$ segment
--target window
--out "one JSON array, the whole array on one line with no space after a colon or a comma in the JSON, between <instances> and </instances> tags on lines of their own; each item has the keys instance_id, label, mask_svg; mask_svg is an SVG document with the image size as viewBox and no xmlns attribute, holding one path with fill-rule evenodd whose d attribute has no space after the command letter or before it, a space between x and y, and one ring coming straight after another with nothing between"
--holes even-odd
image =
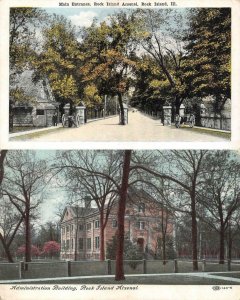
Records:
<instances>
[{"instance_id":1,"label":"window","mask_svg":"<svg viewBox=\"0 0 240 300\"><path fill-rule=\"evenodd\" d=\"M67 228L67 232L69 232L70 229L68 225L66 228Z\"/></svg>"},{"instance_id":2,"label":"window","mask_svg":"<svg viewBox=\"0 0 240 300\"><path fill-rule=\"evenodd\" d=\"M83 238L79 238L79 250L83 250Z\"/></svg>"},{"instance_id":3,"label":"window","mask_svg":"<svg viewBox=\"0 0 240 300\"><path fill-rule=\"evenodd\" d=\"M79 224L79 230L82 231L84 230L84 224Z\"/></svg>"},{"instance_id":4,"label":"window","mask_svg":"<svg viewBox=\"0 0 240 300\"><path fill-rule=\"evenodd\" d=\"M64 236L65 232L65 227L62 227L62 233Z\"/></svg>"},{"instance_id":5,"label":"window","mask_svg":"<svg viewBox=\"0 0 240 300\"><path fill-rule=\"evenodd\" d=\"M95 236L95 249L99 249L100 247L100 240L98 235L96 238Z\"/></svg>"},{"instance_id":6,"label":"window","mask_svg":"<svg viewBox=\"0 0 240 300\"><path fill-rule=\"evenodd\" d=\"M112 228L116 228L117 226L117 220L113 219L115 220L112 220Z\"/></svg>"},{"instance_id":7,"label":"window","mask_svg":"<svg viewBox=\"0 0 240 300\"><path fill-rule=\"evenodd\" d=\"M95 227L96 229L100 227L100 223L99 220L96 220L95 223Z\"/></svg>"},{"instance_id":8,"label":"window","mask_svg":"<svg viewBox=\"0 0 240 300\"><path fill-rule=\"evenodd\" d=\"M44 110L40 109L37 109L36 111L36 115L44 115Z\"/></svg>"},{"instance_id":9,"label":"window","mask_svg":"<svg viewBox=\"0 0 240 300\"><path fill-rule=\"evenodd\" d=\"M70 243L70 241L68 239L66 242L66 249L69 249Z\"/></svg>"},{"instance_id":10,"label":"window","mask_svg":"<svg viewBox=\"0 0 240 300\"><path fill-rule=\"evenodd\" d=\"M86 229L89 230L91 230L91 223L87 223L86 225Z\"/></svg>"},{"instance_id":11,"label":"window","mask_svg":"<svg viewBox=\"0 0 240 300\"><path fill-rule=\"evenodd\" d=\"M143 221L139 221L137 224L138 229L143 230L145 227L145 222Z\"/></svg>"},{"instance_id":12,"label":"window","mask_svg":"<svg viewBox=\"0 0 240 300\"><path fill-rule=\"evenodd\" d=\"M75 240L71 239L71 247L73 250L74 246L74 241Z\"/></svg>"},{"instance_id":13,"label":"window","mask_svg":"<svg viewBox=\"0 0 240 300\"><path fill-rule=\"evenodd\" d=\"M91 238L87 238L87 249L91 249Z\"/></svg>"},{"instance_id":14,"label":"window","mask_svg":"<svg viewBox=\"0 0 240 300\"><path fill-rule=\"evenodd\" d=\"M71 226L71 231L73 231L74 230L74 226L72 224Z\"/></svg>"},{"instance_id":15,"label":"window","mask_svg":"<svg viewBox=\"0 0 240 300\"><path fill-rule=\"evenodd\" d=\"M144 213L145 211L145 204L144 203L140 203L138 207L138 212Z\"/></svg>"}]
</instances>

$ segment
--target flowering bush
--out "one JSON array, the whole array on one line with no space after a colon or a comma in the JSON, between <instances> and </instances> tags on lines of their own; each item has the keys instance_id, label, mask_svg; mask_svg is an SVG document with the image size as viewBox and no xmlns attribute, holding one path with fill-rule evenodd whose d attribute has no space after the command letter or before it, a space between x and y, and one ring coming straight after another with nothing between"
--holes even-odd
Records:
<instances>
[{"instance_id":1,"label":"flowering bush","mask_svg":"<svg viewBox=\"0 0 240 300\"><path fill-rule=\"evenodd\" d=\"M51 257L57 255L60 251L60 244L55 241L47 241L49 242L45 242L43 248L42 254L45 254L51 256Z\"/></svg>"},{"instance_id":2,"label":"flowering bush","mask_svg":"<svg viewBox=\"0 0 240 300\"><path fill-rule=\"evenodd\" d=\"M31 245L31 255L34 256L39 256L40 254L40 250L37 246L33 245ZM20 246L17 250L17 255L24 255L25 253L25 249L26 249L25 245Z\"/></svg>"}]
</instances>

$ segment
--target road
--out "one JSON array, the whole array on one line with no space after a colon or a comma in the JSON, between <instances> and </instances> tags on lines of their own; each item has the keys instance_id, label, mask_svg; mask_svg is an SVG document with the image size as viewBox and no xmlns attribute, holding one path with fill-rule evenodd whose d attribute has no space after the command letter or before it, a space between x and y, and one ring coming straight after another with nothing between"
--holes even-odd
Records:
<instances>
[{"instance_id":1,"label":"road","mask_svg":"<svg viewBox=\"0 0 240 300\"><path fill-rule=\"evenodd\" d=\"M129 121L127 125L118 125L119 120L118 116L116 116L88 123L77 128L63 128L55 130L50 130L38 135L27 138L35 141L54 141L58 142L63 141L67 142L74 141L97 142L105 142L109 141L114 142L225 142L229 140L207 133L200 133L187 128L185 129L177 129L174 127L164 126L163 127L159 120L153 119L139 112L133 112L129 111Z\"/></svg>"}]
</instances>

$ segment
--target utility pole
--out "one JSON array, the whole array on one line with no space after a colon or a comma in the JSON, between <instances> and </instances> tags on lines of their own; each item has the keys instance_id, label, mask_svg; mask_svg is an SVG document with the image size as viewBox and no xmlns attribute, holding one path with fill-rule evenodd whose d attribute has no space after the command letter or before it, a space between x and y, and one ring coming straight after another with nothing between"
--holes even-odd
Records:
<instances>
[{"instance_id":1,"label":"utility pole","mask_svg":"<svg viewBox=\"0 0 240 300\"><path fill-rule=\"evenodd\" d=\"M104 120L106 116L106 107L107 99L107 95L105 95L104 98Z\"/></svg>"}]
</instances>

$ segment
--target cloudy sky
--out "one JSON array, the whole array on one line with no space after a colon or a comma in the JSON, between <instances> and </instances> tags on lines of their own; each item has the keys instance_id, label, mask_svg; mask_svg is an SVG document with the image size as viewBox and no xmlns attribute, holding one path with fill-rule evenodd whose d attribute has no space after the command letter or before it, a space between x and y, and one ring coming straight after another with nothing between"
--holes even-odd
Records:
<instances>
[{"instance_id":1,"label":"cloudy sky","mask_svg":"<svg viewBox=\"0 0 240 300\"><path fill-rule=\"evenodd\" d=\"M50 14L53 14L62 15L71 20L72 24L76 26L86 26L86 27L90 26L94 18L96 18L100 21L102 21L107 18L108 15L114 13L115 9L109 8L103 7L105 8L45 8L45 11Z\"/></svg>"}]
</instances>

